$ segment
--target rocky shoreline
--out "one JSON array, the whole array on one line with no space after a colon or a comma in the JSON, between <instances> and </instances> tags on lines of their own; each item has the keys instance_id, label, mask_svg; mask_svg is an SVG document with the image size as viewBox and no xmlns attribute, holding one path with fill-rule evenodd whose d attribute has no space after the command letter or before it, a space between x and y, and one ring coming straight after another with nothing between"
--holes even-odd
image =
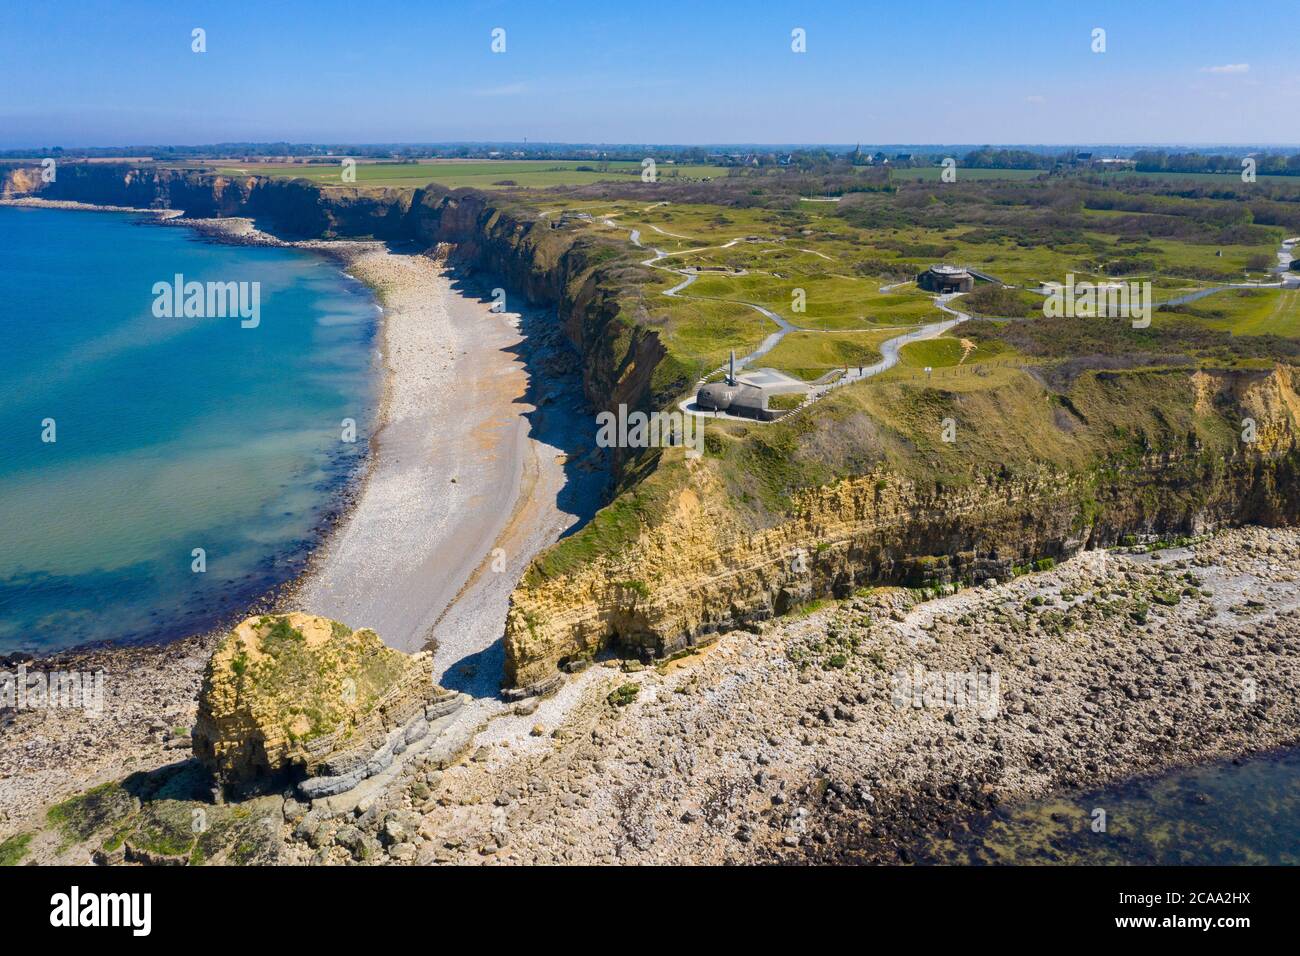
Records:
<instances>
[{"instance_id":1,"label":"rocky shoreline","mask_svg":"<svg viewBox=\"0 0 1300 956\"><path fill-rule=\"evenodd\" d=\"M104 675L104 707L98 716L79 708L53 707L26 710L0 706L0 839L43 823L46 807L76 793L143 769L149 769L188 757L202 670L220 636L214 633L159 645L68 649L36 660L19 654L0 657L0 670L14 675L24 662L28 673L71 672Z\"/></svg>"},{"instance_id":2,"label":"rocky shoreline","mask_svg":"<svg viewBox=\"0 0 1300 956\"><path fill-rule=\"evenodd\" d=\"M1294 744L1300 737L1300 557L1300 532L1250 527L1153 553L1085 552L1056 568L926 601L903 589L880 589L721 637L708 647L655 666L610 659L572 676L553 696L523 702L477 726L461 724L463 758L413 764L385 788L344 813L289 798L273 843L275 861L303 863L663 863L924 862L928 843L1005 804ZM39 797L31 779L69 777L86 786L106 774L86 775L77 761L79 737L92 752L114 750L125 766L160 766L181 756L141 734L196 687L201 647L162 649L159 661L123 683L118 705L136 732L119 745L114 735L31 711L10 717L1 764L0 808L11 808L0 837L24 828L11 809ZM948 683L906 685L917 668Z\"/></svg>"},{"instance_id":3,"label":"rocky shoreline","mask_svg":"<svg viewBox=\"0 0 1300 956\"><path fill-rule=\"evenodd\" d=\"M134 213L157 216L161 221L183 216L183 211L164 208L145 208L88 203L69 200L52 200L33 197L0 198L0 206L9 206L21 208L36 208L99 212Z\"/></svg>"},{"instance_id":4,"label":"rocky shoreline","mask_svg":"<svg viewBox=\"0 0 1300 956\"><path fill-rule=\"evenodd\" d=\"M1248 528L1223 534L1195 546L1141 557L1089 551L1050 571L914 605L908 592L883 590L751 634L730 634L690 663L623 677L595 668L603 690L634 681L640 688L626 708L611 708L593 694L584 720L556 728L567 743L526 760L516 749L494 752L486 773L466 767L460 785L504 801L515 837L500 852L519 861L804 861L905 862L936 834L1002 802L1085 788L1164 769L1291 744L1300 739L1300 711L1292 692L1300 672L1296 532ZM897 706L895 678L918 664L931 674L998 674L999 702L996 717L981 716L982 707ZM451 860L475 857L474 810L453 808L438 816L438 833L465 833Z\"/></svg>"}]
</instances>

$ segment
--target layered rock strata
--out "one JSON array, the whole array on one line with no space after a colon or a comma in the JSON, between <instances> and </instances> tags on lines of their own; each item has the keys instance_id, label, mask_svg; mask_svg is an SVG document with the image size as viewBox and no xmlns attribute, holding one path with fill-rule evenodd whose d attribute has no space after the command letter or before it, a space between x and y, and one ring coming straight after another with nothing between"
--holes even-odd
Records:
<instances>
[{"instance_id":1,"label":"layered rock strata","mask_svg":"<svg viewBox=\"0 0 1300 956\"><path fill-rule=\"evenodd\" d=\"M286 781L295 782L304 797L323 797L341 793L386 770L407 751L426 744L465 701L462 695L444 690L433 681L431 653L408 655L385 646L373 630L355 630L321 617L297 613L251 617L237 626L217 647L205 669L192 739L194 753L223 789L251 790Z\"/></svg>"}]
</instances>

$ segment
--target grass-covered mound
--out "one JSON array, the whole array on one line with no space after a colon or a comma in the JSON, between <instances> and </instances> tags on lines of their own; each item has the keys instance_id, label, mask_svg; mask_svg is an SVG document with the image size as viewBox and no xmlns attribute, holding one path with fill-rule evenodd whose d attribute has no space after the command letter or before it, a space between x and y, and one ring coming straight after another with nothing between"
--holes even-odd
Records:
<instances>
[{"instance_id":1,"label":"grass-covered mound","mask_svg":"<svg viewBox=\"0 0 1300 956\"><path fill-rule=\"evenodd\" d=\"M959 304L961 309L974 316L1003 317L1030 317L1042 314L1044 300L1043 296L1019 289L993 284L979 284L974 291L962 298Z\"/></svg>"},{"instance_id":2,"label":"grass-covered mound","mask_svg":"<svg viewBox=\"0 0 1300 956\"><path fill-rule=\"evenodd\" d=\"M807 381L812 381L838 369L871 365L881 360L879 345L883 340L899 335L896 331L886 332L796 332L786 335L778 345L761 360L761 364L786 372Z\"/></svg>"}]
</instances>

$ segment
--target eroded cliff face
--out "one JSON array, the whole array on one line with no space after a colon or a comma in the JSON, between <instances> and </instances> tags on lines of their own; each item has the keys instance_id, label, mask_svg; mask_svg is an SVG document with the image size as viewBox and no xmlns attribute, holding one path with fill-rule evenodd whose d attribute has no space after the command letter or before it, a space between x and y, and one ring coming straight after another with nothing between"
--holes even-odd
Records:
<instances>
[{"instance_id":1,"label":"eroded cliff face","mask_svg":"<svg viewBox=\"0 0 1300 956\"><path fill-rule=\"evenodd\" d=\"M991 473L955 490L923 487L885 469L796 495L788 519L763 530L746 529L726 506L727 495L707 458L684 462L691 479L671 500L661 520L625 550L549 579L535 573L513 593L506 634L508 681L523 686L543 684L564 668L613 643L655 658L707 639L709 635L781 614L818 597L843 597L870 583L936 587L1009 578L1015 568L1048 557L1061 559L1082 549L1118 545L1129 535L1195 535L1234 523L1293 524L1300 518L1300 456L1296 449L1300 415L1295 368L1279 367L1271 371L1193 373L1197 400L1231 421L1253 421L1256 435L1227 455L1192 448L1149 453L1136 462L1101 464L1086 473L1068 474L1045 468L1010 480Z\"/></svg>"},{"instance_id":2,"label":"eroded cliff face","mask_svg":"<svg viewBox=\"0 0 1300 956\"><path fill-rule=\"evenodd\" d=\"M40 190L41 184L40 169L25 167L16 167L5 172L0 178L0 198L8 199L36 193Z\"/></svg>"}]
</instances>

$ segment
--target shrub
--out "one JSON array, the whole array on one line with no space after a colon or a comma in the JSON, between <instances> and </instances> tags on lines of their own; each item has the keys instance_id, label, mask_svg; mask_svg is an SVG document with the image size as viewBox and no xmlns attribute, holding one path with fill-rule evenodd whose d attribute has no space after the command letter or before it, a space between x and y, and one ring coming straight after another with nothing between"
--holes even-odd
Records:
<instances>
[{"instance_id":1,"label":"shrub","mask_svg":"<svg viewBox=\"0 0 1300 956\"><path fill-rule=\"evenodd\" d=\"M991 284L981 284L961 301L961 304L976 313L998 317L1030 317L1042 312L1042 298L1037 296L1003 286Z\"/></svg>"},{"instance_id":2,"label":"shrub","mask_svg":"<svg viewBox=\"0 0 1300 956\"><path fill-rule=\"evenodd\" d=\"M616 707L625 707L635 700L639 692L639 684L633 683L627 683L618 687L607 696L607 701L612 705Z\"/></svg>"},{"instance_id":3,"label":"shrub","mask_svg":"<svg viewBox=\"0 0 1300 956\"><path fill-rule=\"evenodd\" d=\"M28 844L32 838L32 834L25 833L11 836L0 843L0 866L16 866L26 854Z\"/></svg>"}]
</instances>

